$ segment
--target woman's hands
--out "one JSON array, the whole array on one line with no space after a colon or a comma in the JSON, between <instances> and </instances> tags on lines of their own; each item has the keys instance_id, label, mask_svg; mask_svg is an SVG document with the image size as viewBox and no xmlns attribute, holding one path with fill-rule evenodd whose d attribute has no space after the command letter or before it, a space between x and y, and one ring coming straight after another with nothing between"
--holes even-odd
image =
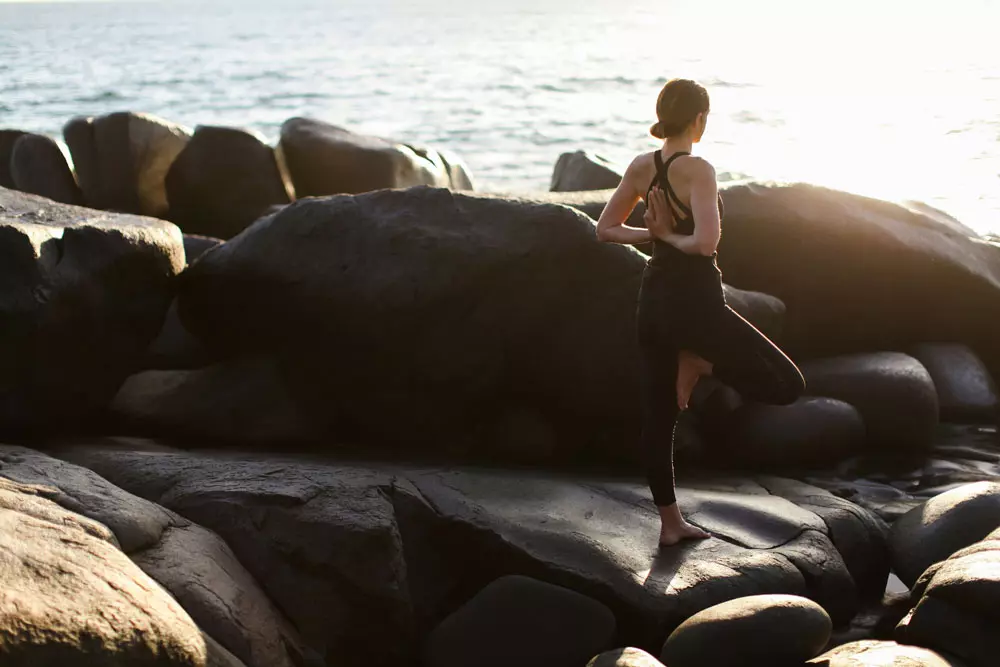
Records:
<instances>
[{"instance_id":1,"label":"woman's hands","mask_svg":"<svg viewBox=\"0 0 1000 667\"><path fill-rule=\"evenodd\" d=\"M654 185L647 196L646 209L643 219L653 236L671 244L671 237L675 235L675 220L670 209L664 192L658 185Z\"/></svg>"}]
</instances>

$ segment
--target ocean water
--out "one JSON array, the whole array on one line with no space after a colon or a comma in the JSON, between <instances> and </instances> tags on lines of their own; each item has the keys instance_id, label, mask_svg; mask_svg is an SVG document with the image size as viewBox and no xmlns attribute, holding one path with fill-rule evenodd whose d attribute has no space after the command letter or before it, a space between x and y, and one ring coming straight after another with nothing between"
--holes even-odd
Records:
<instances>
[{"instance_id":1,"label":"ocean water","mask_svg":"<svg viewBox=\"0 0 1000 667\"><path fill-rule=\"evenodd\" d=\"M1000 1L974 0L928 3L897 0L839 0L833 4L791 0L505 0L501 2L438 0L336 0L14 3L0 2L0 125L58 135L69 117L123 110L146 111L186 125L217 124L251 127L275 141L282 122L292 116L314 116L355 130L454 150L468 163L481 190L516 192L547 189L559 153L586 148L621 164L656 145L647 133L661 83L674 76L693 77L709 87L713 108L706 137L697 150L715 163L721 181L745 178L810 182L887 199L917 199L945 210L980 231L1000 233L1000 49L996 45Z\"/></svg>"}]
</instances>

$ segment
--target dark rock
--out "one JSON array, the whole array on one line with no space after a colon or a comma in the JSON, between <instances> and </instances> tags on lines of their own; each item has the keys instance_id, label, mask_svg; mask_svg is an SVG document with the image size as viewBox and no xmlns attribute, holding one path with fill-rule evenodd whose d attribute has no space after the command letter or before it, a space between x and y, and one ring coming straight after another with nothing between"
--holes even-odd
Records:
<instances>
[{"instance_id":1,"label":"dark rock","mask_svg":"<svg viewBox=\"0 0 1000 667\"><path fill-rule=\"evenodd\" d=\"M124 488L160 503L221 534L314 648L346 665L382 663L408 654L411 638L429 630L495 578L516 573L577 591L606 605L616 616L621 642L656 651L669 633L692 614L737 596L776 593L804 595L819 601L837 624L845 624L857 613L860 599L881 595L888 569L877 520L860 508L806 484L767 477L767 486L811 504L802 508L750 478L720 478L680 482L679 501L689 519L713 533L717 539L659 551L655 547L660 522L646 487L640 483L525 471L449 469L383 463L350 465L281 459L251 461L180 454L128 452L77 447L60 454L92 468ZM395 642L374 642L374 635L396 637Z\"/></svg>"},{"instance_id":2,"label":"dark rock","mask_svg":"<svg viewBox=\"0 0 1000 667\"><path fill-rule=\"evenodd\" d=\"M103 525L70 512L44 497L45 489L0 479L0 569L3 573L3 594L0 599L0 636L4 637L2 653L5 664L39 667L102 667L113 664L201 667L206 664L206 649L199 630L181 606L135 565L116 546L111 532Z\"/></svg>"},{"instance_id":3,"label":"dark rock","mask_svg":"<svg viewBox=\"0 0 1000 667\"><path fill-rule=\"evenodd\" d=\"M964 345L952 344L933 344L927 343L912 348L912 355L921 362L931 375L938 393L941 418L947 421L967 423L995 423L998 415L998 399L997 388L989 372L973 351Z\"/></svg>"},{"instance_id":4,"label":"dark rock","mask_svg":"<svg viewBox=\"0 0 1000 667\"><path fill-rule=\"evenodd\" d=\"M915 209L809 185L740 184L724 188L725 216L719 252L720 264L726 280L737 287L773 294L787 304L789 316L784 342L793 358L834 355L869 350L906 349L917 343L940 340L968 344L982 357L995 376L1000 369L1000 342L993 319L983 315L1000 311L1000 248L962 230L961 226Z\"/></svg>"},{"instance_id":5,"label":"dark rock","mask_svg":"<svg viewBox=\"0 0 1000 667\"><path fill-rule=\"evenodd\" d=\"M279 370L271 359L258 358L233 360L197 370L151 370L131 376L125 382L110 407L115 420L126 427L127 432L207 442L214 441L236 445L250 446L270 443L287 445L314 440L317 433L289 396Z\"/></svg>"},{"instance_id":6,"label":"dark rock","mask_svg":"<svg viewBox=\"0 0 1000 667\"><path fill-rule=\"evenodd\" d=\"M605 652L593 658L587 665L587 667L664 667L657 659L648 653L638 648L629 647Z\"/></svg>"},{"instance_id":7,"label":"dark rock","mask_svg":"<svg viewBox=\"0 0 1000 667\"><path fill-rule=\"evenodd\" d=\"M223 127L199 126L190 140L170 167L165 179L170 219L178 224L186 233L203 235L227 239L236 235L266 212L269 207L288 203L290 198L276 161L274 151L260 136L245 130Z\"/></svg>"},{"instance_id":8,"label":"dark rock","mask_svg":"<svg viewBox=\"0 0 1000 667\"><path fill-rule=\"evenodd\" d=\"M903 645L890 641L867 640L841 645L806 663L807 666L824 667L964 667L964 664L924 648Z\"/></svg>"},{"instance_id":9,"label":"dark rock","mask_svg":"<svg viewBox=\"0 0 1000 667\"><path fill-rule=\"evenodd\" d=\"M334 432L367 443L405 444L415 450L446 447L480 450L507 421L510 411L526 409L557 435L559 454L577 458L584 452L611 458L633 458L636 453L620 443L638 441L638 352L635 338L635 305L645 258L630 248L597 242L591 220L568 208L497 197L461 195L438 189L414 189L299 201L202 257L180 277L180 318L192 333L218 353L264 353L280 355L293 394L320 423ZM766 303L759 311L772 319L776 302L760 296L747 303Z\"/></svg>"},{"instance_id":10,"label":"dark rock","mask_svg":"<svg viewBox=\"0 0 1000 667\"><path fill-rule=\"evenodd\" d=\"M868 443L872 448L905 453L924 452L931 446L938 421L938 406L936 390L928 372L918 361L904 354L888 352L844 356L805 362L800 365L806 381L806 390L810 395L834 398L855 406L865 422Z\"/></svg>"},{"instance_id":11,"label":"dark rock","mask_svg":"<svg viewBox=\"0 0 1000 667\"><path fill-rule=\"evenodd\" d=\"M101 213L97 211L54 203L42 198L0 189L0 386L0 427L8 430L70 428L74 421L94 414L114 396L123 380L135 369L161 325L172 294L174 276L184 267L180 231L171 223L145 218Z\"/></svg>"},{"instance_id":12,"label":"dark rock","mask_svg":"<svg viewBox=\"0 0 1000 667\"><path fill-rule=\"evenodd\" d=\"M586 151L577 151L572 153L564 153L558 158L551 181L550 190L556 192L573 192L612 189L618 188L624 174L614 165L605 158Z\"/></svg>"},{"instance_id":13,"label":"dark rock","mask_svg":"<svg viewBox=\"0 0 1000 667\"><path fill-rule=\"evenodd\" d=\"M345 129L315 119L291 118L282 125L279 150L293 182L298 197L361 193L387 188L405 188L424 185L470 191L473 186L467 171L459 159L451 153L442 154L430 149L399 143L376 137L356 134Z\"/></svg>"},{"instance_id":14,"label":"dark rock","mask_svg":"<svg viewBox=\"0 0 1000 667\"><path fill-rule=\"evenodd\" d=\"M187 264L191 264L207 251L224 242L222 239L211 237L192 234L184 234L183 239Z\"/></svg>"},{"instance_id":15,"label":"dark rock","mask_svg":"<svg viewBox=\"0 0 1000 667\"><path fill-rule=\"evenodd\" d=\"M538 203L560 204L579 210L595 221L599 219L614 190L600 190L598 191L564 192L533 192L526 194L506 195L512 197L518 197ZM641 228L647 227L643 218L645 211L645 202L639 201L626 221L625 225ZM652 243L634 244L636 249L648 256L652 251Z\"/></svg>"},{"instance_id":16,"label":"dark rock","mask_svg":"<svg viewBox=\"0 0 1000 667\"><path fill-rule=\"evenodd\" d=\"M745 467L772 469L776 468L815 468L836 463L863 451L866 433L864 422L854 407L841 401L824 398L803 398L788 406L772 406L760 404L745 404L729 415L725 426L724 449L729 463Z\"/></svg>"},{"instance_id":17,"label":"dark rock","mask_svg":"<svg viewBox=\"0 0 1000 667\"><path fill-rule=\"evenodd\" d=\"M0 476L22 484L39 485L46 489L45 496L67 510L101 523L111 529L118 544L140 568L168 590L197 624L246 662L247 667L290 667L294 662L287 651L298 649L301 642L227 546L218 536L145 499L139 498L115 486L91 471L22 447L0 446Z\"/></svg>"},{"instance_id":18,"label":"dark rock","mask_svg":"<svg viewBox=\"0 0 1000 667\"><path fill-rule=\"evenodd\" d=\"M140 214L164 218L168 209L164 180L171 165L190 139L190 130L152 115L129 112L116 112L104 116L73 118L64 128L64 138L72 156L78 180L87 205L95 208Z\"/></svg>"},{"instance_id":19,"label":"dark rock","mask_svg":"<svg viewBox=\"0 0 1000 667\"><path fill-rule=\"evenodd\" d=\"M41 196L61 203L78 205L83 203L82 194L60 148L50 137L34 134L26 134L15 142L11 155L10 167L14 188L20 191Z\"/></svg>"},{"instance_id":20,"label":"dark rock","mask_svg":"<svg viewBox=\"0 0 1000 667\"><path fill-rule=\"evenodd\" d=\"M27 133L17 130L0 129L0 187L11 189L15 188L10 166L13 147L17 140Z\"/></svg>"},{"instance_id":21,"label":"dark rock","mask_svg":"<svg viewBox=\"0 0 1000 667\"><path fill-rule=\"evenodd\" d=\"M574 591L521 576L506 576L492 582L461 608L444 620L429 636L423 655L423 663L430 667L464 667L475 664L484 667L506 667L511 664L529 667L577 667L590 657L608 648L615 633L615 617L604 605Z\"/></svg>"},{"instance_id":22,"label":"dark rock","mask_svg":"<svg viewBox=\"0 0 1000 667\"><path fill-rule=\"evenodd\" d=\"M811 600L791 595L760 595L734 599L699 612L680 625L667 639L660 657L661 661L671 667L701 667L705 665L732 667L758 667L762 665L796 665L819 654L830 638L832 623L824 609Z\"/></svg>"},{"instance_id":23,"label":"dark rock","mask_svg":"<svg viewBox=\"0 0 1000 667\"><path fill-rule=\"evenodd\" d=\"M928 567L947 558L953 553L982 539L1000 524L1000 483L981 482L963 486L933 498L925 504L910 511L893 524L890 541L894 571L905 584L912 585Z\"/></svg>"}]
</instances>

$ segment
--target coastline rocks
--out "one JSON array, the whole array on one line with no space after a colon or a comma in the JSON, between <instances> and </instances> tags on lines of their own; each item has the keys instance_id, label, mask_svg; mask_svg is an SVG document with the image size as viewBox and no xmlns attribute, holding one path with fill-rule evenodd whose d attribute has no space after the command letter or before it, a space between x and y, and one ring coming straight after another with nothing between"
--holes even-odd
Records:
<instances>
[{"instance_id":1,"label":"coastline rocks","mask_svg":"<svg viewBox=\"0 0 1000 667\"><path fill-rule=\"evenodd\" d=\"M316 651L346 664L376 664L409 653L408 638L422 636L488 584L503 575L519 574L574 590L607 606L616 616L620 642L657 651L670 631L696 612L735 597L775 593L805 595L820 603L838 625L850 621L863 598L882 596L888 564L878 580L885 547L878 520L860 508L809 485L773 478L713 478L679 482L679 498L686 515L717 538L677 548L657 550L659 519L644 483L539 472L371 463L342 464L312 460L218 457L74 447L59 454L89 467L128 490L158 502L219 533ZM395 642L374 641L377 637L394 636Z\"/></svg>"},{"instance_id":2,"label":"coastline rocks","mask_svg":"<svg viewBox=\"0 0 1000 667\"><path fill-rule=\"evenodd\" d=\"M899 518L893 525L889 544L892 552L894 570L904 583L911 586L928 567L947 558L957 551L982 539L1000 524L1000 483L981 482L962 486L937 496Z\"/></svg>"},{"instance_id":3,"label":"coastline rocks","mask_svg":"<svg viewBox=\"0 0 1000 667\"><path fill-rule=\"evenodd\" d=\"M925 366L933 380L939 396L941 420L968 423L993 423L997 422L999 401L996 385L989 372L973 351L966 346L957 344L938 344L929 343L915 346L910 353Z\"/></svg>"},{"instance_id":4,"label":"coastline rocks","mask_svg":"<svg viewBox=\"0 0 1000 667\"><path fill-rule=\"evenodd\" d=\"M585 151L578 151L571 153L563 153L557 160L551 181L550 191L557 192L573 192L612 189L617 188L623 177L622 172L609 161L601 156Z\"/></svg>"},{"instance_id":5,"label":"coastline rocks","mask_svg":"<svg viewBox=\"0 0 1000 667\"><path fill-rule=\"evenodd\" d=\"M755 468L814 468L836 464L862 451L864 447L866 434L864 421L853 406L838 400L825 398L803 398L788 406L772 406L760 404L744 404L726 417L724 449L730 463Z\"/></svg>"},{"instance_id":6,"label":"coastline rocks","mask_svg":"<svg viewBox=\"0 0 1000 667\"><path fill-rule=\"evenodd\" d=\"M965 667L964 663L960 663L928 649L900 644L891 641L863 640L839 646L807 662L805 666L824 667Z\"/></svg>"},{"instance_id":7,"label":"coastline rocks","mask_svg":"<svg viewBox=\"0 0 1000 667\"><path fill-rule=\"evenodd\" d=\"M631 647L604 652L594 657L587 665L587 667L664 667L658 660L648 653L640 649Z\"/></svg>"},{"instance_id":8,"label":"coastline rocks","mask_svg":"<svg viewBox=\"0 0 1000 667\"><path fill-rule=\"evenodd\" d=\"M345 129L315 119L291 118L282 125L279 150L293 182L298 197L361 193L387 188L405 188L421 185L449 188L455 190L472 190L473 184L465 166L454 154L398 143L372 136L356 134Z\"/></svg>"},{"instance_id":9,"label":"coastline rocks","mask_svg":"<svg viewBox=\"0 0 1000 667\"><path fill-rule=\"evenodd\" d=\"M0 637L4 637L0 650L6 662L37 667L59 667L70 664L82 667L116 664L197 667L206 666L206 650L200 631L180 605L118 550L111 532L100 524L67 511L42 496L45 490L0 479L0 568L3 572L3 594L0 598Z\"/></svg>"},{"instance_id":10,"label":"coastline rocks","mask_svg":"<svg viewBox=\"0 0 1000 667\"><path fill-rule=\"evenodd\" d=\"M77 117L68 122L64 128L64 138L72 156L77 176L86 204L94 208L165 218L168 208L164 180L171 165L190 139L190 130L152 115L132 112L117 112L97 117Z\"/></svg>"},{"instance_id":11,"label":"coastline rocks","mask_svg":"<svg viewBox=\"0 0 1000 667\"><path fill-rule=\"evenodd\" d=\"M54 140L46 136L34 134L24 134L14 144L10 159L10 172L14 188L20 191L41 196L65 204L79 205L83 203L82 194L61 150Z\"/></svg>"},{"instance_id":12,"label":"coastline rocks","mask_svg":"<svg viewBox=\"0 0 1000 667\"><path fill-rule=\"evenodd\" d=\"M892 352L879 352L808 361L801 364L801 369L806 381L806 392L811 395L833 398L853 405L863 417L867 431L867 440L871 448L906 453L925 452L931 445L938 422L938 405L937 394L932 380L926 369L916 360L906 355Z\"/></svg>"},{"instance_id":13,"label":"coastline rocks","mask_svg":"<svg viewBox=\"0 0 1000 667\"><path fill-rule=\"evenodd\" d=\"M271 206L289 204L290 196L278 167L274 151L259 135L242 129L198 125L193 136L176 158L165 177L166 193L169 204L168 218L178 224L184 232L227 239L237 234L264 214Z\"/></svg>"},{"instance_id":14,"label":"coastline rocks","mask_svg":"<svg viewBox=\"0 0 1000 667\"><path fill-rule=\"evenodd\" d=\"M996 658L1000 651L1000 639L997 635L997 610L1000 603L1000 528L996 528L985 540L957 552L946 560L932 566L920 577L912 592L913 598L919 600L908 616L897 626L895 636L897 640L948 652L968 661L971 667L989 667L996 664Z\"/></svg>"},{"instance_id":15,"label":"coastline rocks","mask_svg":"<svg viewBox=\"0 0 1000 667\"><path fill-rule=\"evenodd\" d=\"M109 527L114 535L111 539L144 571L169 591L196 623L244 661L248 667L290 667L295 661L288 655L291 650L301 650L301 642L219 536L153 503L122 490L91 471L22 447L0 446L0 477L44 490L43 495L67 510ZM68 659L66 664L78 664Z\"/></svg>"},{"instance_id":16,"label":"coastline rocks","mask_svg":"<svg viewBox=\"0 0 1000 667\"><path fill-rule=\"evenodd\" d=\"M136 368L163 320L173 289L172 279L183 267L183 249L179 230L171 223L140 217L108 214L88 209L58 204L42 198L0 188L0 282L5 286L0 295L0 369L0 428L11 430L39 428L70 428L75 420L88 416L107 404L128 374Z\"/></svg>"},{"instance_id":17,"label":"coastline rocks","mask_svg":"<svg viewBox=\"0 0 1000 667\"><path fill-rule=\"evenodd\" d=\"M762 291L780 298L789 309L784 341L792 358L833 355L868 350L905 349L920 342L940 340L967 344L980 355L994 374L1000 371L1000 344L993 319L982 314L1000 311L1000 249L937 216L885 202L809 185L770 185L757 183L735 185L722 189L726 212L719 254L726 281L741 288Z\"/></svg>"},{"instance_id":18,"label":"coastline rocks","mask_svg":"<svg viewBox=\"0 0 1000 667\"><path fill-rule=\"evenodd\" d=\"M10 167L11 157L14 145L18 139L28 133L19 130L5 129L0 129L0 187L11 189L15 189L15 187Z\"/></svg>"},{"instance_id":19,"label":"coastline rocks","mask_svg":"<svg viewBox=\"0 0 1000 667\"><path fill-rule=\"evenodd\" d=\"M822 607L810 600L791 595L761 595L738 598L703 610L682 623L667 639L659 659L670 667L701 667L705 665L732 667L758 667L762 665L796 665L819 654L827 643L832 631L832 621Z\"/></svg>"},{"instance_id":20,"label":"coastline rocks","mask_svg":"<svg viewBox=\"0 0 1000 667\"><path fill-rule=\"evenodd\" d=\"M577 592L522 576L513 575L500 578L488 585L467 603L447 618L430 634L423 652L423 663L429 667L466 667L473 664L483 667L505 667L512 665L527 667L577 667L590 657L608 648L615 634L615 617L605 606Z\"/></svg>"}]
</instances>

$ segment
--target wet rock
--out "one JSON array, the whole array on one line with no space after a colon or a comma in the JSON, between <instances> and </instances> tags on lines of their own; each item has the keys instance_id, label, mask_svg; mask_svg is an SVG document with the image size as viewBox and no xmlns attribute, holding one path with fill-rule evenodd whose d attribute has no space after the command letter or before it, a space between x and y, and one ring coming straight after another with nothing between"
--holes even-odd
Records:
<instances>
[{"instance_id":1,"label":"wet rock","mask_svg":"<svg viewBox=\"0 0 1000 667\"><path fill-rule=\"evenodd\" d=\"M0 187L11 189L15 189L14 183L10 168L11 155L13 150L14 143L22 136L27 133L19 130L0 129Z\"/></svg>"},{"instance_id":2,"label":"wet rock","mask_svg":"<svg viewBox=\"0 0 1000 667\"><path fill-rule=\"evenodd\" d=\"M803 398L788 406L771 406L759 404L745 404L729 415L725 428L724 450L730 463L755 468L816 468L836 463L863 451L866 436L865 425L861 417L853 406L838 400L823 398Z\"/></svg>"},{"instance_id":3,"label":"wet rock","mask_svg":"<svg viewBox=\"0 0 1000 667\"><path fill-rule=\"evenodd\" d=\"M505 576L491 583L458 610L448 617L430 634L423 652L423 662L430 667L463 667L474 664L484 667L504 667L514 664L526 667L572 667L583 664L589 657L608 648L615 633L615 616L602 604L576 592L522 576Z\"/></svg>"},{"instance_id":4,"label":"wet rock","mask_svg":"<svg viewBox=\"0 0 1000 667\"><path fill-rule=\"evenodd\" d=\"M168 207L164 181L170 167L190 139L191 132L186 128L149 114L126 112L118 112L96 117L76 117L64 126L64 138L71 154L86 204L95 208L147 215L162 218L166 216Z\"/></svg>"},{"instance_id":5,"label":"wet rock","mask_svg":"<svg viewBox=\"0 0 1000 667\"><path fill-rule=\"evenodd\" d=\"M753 183L722 188L726 211L719 251L720 262L726 281L743 289L762 291L780 298L789 309L784 342L792 358L835 355L866 350L900 350L925 341L948 341L966 344L979 353L995 376L1000 369L1000 342L993 319L982 315L1000 310L1000 247L991 245L955 223L916 209L805 184L777 185Z\"/></svg>"},{"instance_id":6,"label":"wet rock","mask_svg":"<svg viewBox=\"0 0 1000 667\"><path fill-rule=\"evenodd\" d=\"M689 519L716 535L716 539L667 550L656 550L659 521L646 486L638 482L525 471L484 470L395 464L342 464L260 458L253 461L190 455L75 448L62 453L129 490L160 503L219 533L316 650L350 665L361 659L371 662L408 654L408 638L421 637L492 581L504 575L519 574L574 590L607 605L617 618L620 642L656 651L669 633L693 614L737 596L778 593L808 596L820 603L837 624L845 624L857 613L861 599L882 594L888 569L878 521L862 509L806 484L773 478L711 478L679 482L680 503ZM373 642L374 630L398 638L394 643Z\"/></svg>"},{"instance_id":7,"label":"wet rock","mask_svg":"<svg viewBox=\"0 0 1000 667\"><path fill-rule=\"evenodd\" d=\"M270 206L286 204L290 201L289 193L280 173L273 149L258 135L242 129L207 126L197 126L194 135L170 167L165 179L170 219L175 222L187 233L228 239L237 234L264 214Z\"/></svg>"},{"instance_id":8,"label":"wet rock","mask_svg":"<svg viewBox=\"0 0 1000 667\"><path fill-rule=\"evenodd\" d=\"M94 210L58 204L42 198L0 189L0 282L5 286L0 295L0 428L8 430L70 428L74 422L93 415L110 401L126 376L135 369L161 325L173 291L172 279L184 266L180 231L171 223L133 216L104 214Z\"/></svg>"},{"instance_id":9,"label":"wet rock","mask_svg":"<svg viewBox=\"0 0 1000 667\"><path fill-rule=\"evenodd\" d=\"M929 566L948 558L953 553L982 539L1000 524L1000 483L981 482L962 486L932 499L907 513L893 524L890 542L894 570L904 583L911 586Z\"/></svg>"},{"instance_id":10,"label":"wet rock","mask_svg":"<svg viewBox=\"0 0 1000 667\"><path fill-rule=\"evenodd\" d=\"M830 638L832 623L824 609L809 599L787 595L761 595L738 598L706 609L686 620L667 639L660 656L661 661L671 667L700 667L707 664L731 667L757 667L764 664L787 665L799 664L819 654Z\"/></svg>"},{"instance_id":11,"label":"wet rock","mask_svg":"<svg viewBox=\"0 0 1000 667\"><path fill-rule=\"evenodd\" d=\"M571 153L564 153L558 158L551 181L550 190L554 192L573 192L612 189L617 188L622 179L622 171L606 159L598 155L584 151L578 151Z\"/></svg>"},{"instance_id":12,"label":"wet rock","mask_svg":"<svg viewBox=\"0 0 1000 667\"><path fill-rule=\"evenodd\" d=\"M46 490L0 479L0 560L4 592L0 599L0 633L4 638L3 655L6 663L36 667L59 667L70 664L85 667L115 664L202 667L206 664L206 649L199 630L181 606L135 565L117 547L110 531L100 524L65 510L43 496Z\"/></svg>"},{"instance_id":13,"label":"wet rock","mask_svg":"<svg viewBox=\"0 0 1000 667\"><path fill-rule=\"evenodd\" d=\"M913 598L919 600L914 608L896 629L896 640L948 652L968 661L971 667L985 667L995 664L1000 650L1000 639L996 634L997 609L1000 604L1000 528L996 528L986 539L953 554L947 559L930 567L919 579L912 591Z\"/></svg>"},{"instance_id":14,"label":"wet rock","mask_svg":"<svg viewBox=\"0 0 1000 667\"><path fill-rule=\"evenodd\" d=\"M190 439L205 443L215 441L234 445L251 446L269 443L286 445L311 441L319 434L289 395L279 369L273 361L265 358L233 360L194 370L151 370L128 377L110 406L113 418L129 432L159 437Z\"/></svg>"},{"instance_id":15,"label":"wet rock","mask_svg":"<svg viewBox=\"0 0 1000 667\"><path fill-rule=\"evenodd\" d=\"M996 386L989 372L973 351L964 345L927 343L914 347L910 353L927 369L933 380L938 393L941 418L947 421L967 423L995 423L998 416L998 396Z\"/></svg>"},{"instance_id":16,"label":"wet rock","mask_svg":"<svg viewBox=\"0 0 1000 667\"><path fill-rule=\"evenodd\" d=\"M964 663L943 656L928 649L900 644L891 641L865 640L841 645L806 663L807 666L824 667L965 667Z\"/></svg>"},{"instance_id":17,"label":"wet rock","mask_svg":"<svg viewBox=\"0 0 1000 667\"><path fill-rule=\"evenodd\" d=\"M387 188L404 188L423 185L471 191L473 184L465 166L455 155L366 135L360 135L319 120L304 118L291 118L282 125L279 149L290 175L298 197L361 193Z\"/></svg>"},{"instance_id":18,"label":"wet rock","mask_svg":"<svg viewBox=\"0 0 1000 667\"><path fill-rule=\"evenodd\" d=\"M50 137L34 134L26 134L15 141L10 160L10 169L14 187L20 191L41 196L61 203L79 205L83 203L82 194L60 148Z\"/></svg>"},{"instance_id":19,"label":"wet rock","mask_svg":"<svg viewBox=\"0 0 1000 667\"><path fill-rule=\"evenodd\" d=\"M640 649L631 647L604 652L593 658L587 665L587 667L663 667L662 663L648 653Z\"/></svg>"},{"instance_id":20,"label":"wet rock","mask_svg":"<svg viewBox=\"0 0 1000 667\"><path fill-rule=\"evenodd\" d=\"M462 195L439 189L417 188L299 201L202 257L180 278L180 317L192 333L218 353L275 354L281 361L294 396L314 418L332 432L361 442L429 449L481 450L506 424L510 411L528 410L557 435L557 457L635 458L636 452L620 443L638 441L638 351L635 336L635 305L645 257L629 248L598 243L591 220L568 208L491 196ZM746 299L767 320L778 320L778 303L762 296Z\"/></svg>"},{"instance_id":21,"label":"wet rock","mask_svg":"<svg viewBox=\"0 0 1000 667\"><path fill-rule=\"evenodd\" d=\"M888 352L844 356L805 362L800 365L806 381L806 391L812 395L833 398L853 405L863 417L867 432L867 442L871 448L905 453L924 452L931 446L938 421L938 406L936 390L928 372L918 361L904 354Z\"/></svg>"},{"instance_id":22,"label":"wet rock","mask_svg":"<svg viewBox=\"0 0 1000 667\"><path fill-rule=\"evenodd\" d=\"M218 536L147 500L135 496L115 486L91 471L27 448L0 445L0 484L11 482L46 489L44 495L59 506L111 529L110 540L121 548L142 570L170 592L195 622L249 667L290 667L294 663L288 651L302 651L301 641L225 544ZM222 654L221 664L231 663Z\"/></svg>"}]
</instances>

